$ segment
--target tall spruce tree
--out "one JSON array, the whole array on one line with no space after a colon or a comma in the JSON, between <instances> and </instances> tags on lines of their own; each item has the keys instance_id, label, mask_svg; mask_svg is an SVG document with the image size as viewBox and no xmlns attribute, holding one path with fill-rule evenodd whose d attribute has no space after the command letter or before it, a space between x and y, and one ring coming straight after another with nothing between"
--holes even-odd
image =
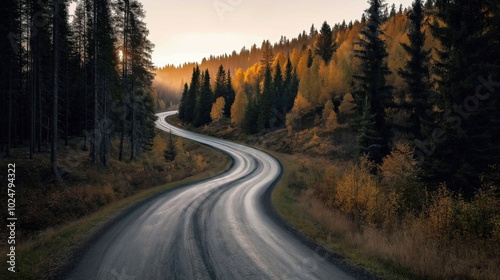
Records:
<instances>
[{"instance_id":1,"label":"tall spruce tree","mask_svg":"<svg viewBox=\"0 0 500 280\"><path fill-rule=\"evenodd\" d=\"M434 127L431 132L441 137L435 137L426 152L425 167L430 180L436 184L445 181L451 190L461 191L468 195L472 195L480 184L481 174L488 171L490 166L500 161L500 146L496 138L500 131L498 120L498 109L499 99L498 94L493 94L500 85L495 79L500 72L498 54L499 45L498 28L493 22L498 14L498 2L486 0L474 1L459 0L455 1L436 0L434 7L435 15L444 24L432 27L433 34L440 42L441 48L438 52L439 59L435 64L435 72L437 79L439 98L437 105L439 109Z\"/></svg>"},{"instance_id":2,"label":"tall spruce tree","mask_svg":"<svg viewBox=\"0 0 500 280\"><path fill-rule=\"evenodd\" d=\"M271 67L272 63L274 59L273 48L269 40L266 40L262 42L261 50L262 54L261 65L261 72L262 78L265 73L265 68L267 67Z\"/></svg>"},{"instance_id":3,"label":"tall spruce tree","mask_svg":"<svg viewBox=\"0 0 500 280\"><path fill-rule=\"evenodd\" d=\"M197 97L201 90L201 84L200 86L201 80L201 74L198 64L193 70L191 81L189 87L185 100L182 104L183 105L183 109L184 121L191 124L193 123L195 116L195 108L197 100Z\"/></svg>"},{"instance_id":4,"label":"tall spruce tree","mask_svg":"<svg viewBox=\"0 0 500 280\"><path fill-rule=\"evenodd\" d=\"M226 85L227 87L224 98L225 100L224 116L228 118L232 117L231 116L231 108L234 103L236 95L236 93L234 89L232 83L231 72L229 69L227 72L227 78Z\"/></svg>"},{"instance_id":5,"label":"tall spruce tree","mask_svg":"<svg viewBox=\"0 0 500 280\"><path fill-rule=\"evenodd\" d=\"M262 94L260 96L258 104L259 108L258 126L259 130L265 129L271 127L272 112L274 95L273 84L272 76L270 67L266 67L264 77Z\"/></svg>"},{"instance_id":6,"label":"tall spruce tree","mask_svg":"<svg viewBox=\"0 0 500 280\"><path fill-rule=\"evenodd\" d=\"M201 80L202 80L201 88L196 98L195 113L195 117L192 124L196 127L199 127L210 123L211 121L210 113L212 108L213 100L213 94L211 89L210 80L210 75L208 69L203 73Z\"/></svg>"},{"instance_id":7,"label":"tall spruce tree","mask_svg":"<svg viewBox=\"0 0 500 280\"><path fill-rule=\"evenodd\" d=\"M152 147L155 134L154 125L156 118L154 114L155 110L152 95L152 81L154 77L153 72L154 68L151 59L153 45L147 38L148 31L144 21L144 13L142 5L136 1L131 1L129 19L130 17L130 44L129 48L130 56L130 73L126 78L131 81L130 107L132 112L130 121L131 125L131 157L131 161L138 155Z\"/></svg>"},{"instance_id":8,"label":"tall spruce tree","mask_svg":"<svg viewBox=\"0 0 500 280\"><path fill-rule=\"evenodd\" d=\"M317 55L320 55L325 62L327 66L333 55L336 50L336 43L333 37L333 32L331 28L325 20L322 26L319 34L316 41L316 47L315 51ZM344 25L345 27L345 20Z\"/></svg>"},{"instance_id":9,"label":"tall spruce tree","mask_svg":"<svg viewBox=\"0 0 500 280\"><path fill-rule=\"evenodd\" d=\"M397 72L402 77L403 77L406 83L406 94L401 97L400 107L407 112L408 118L408 125L405 130L408 134L409 141L421 140L425 137L424 132L425 128L423 126L427 125L432 121L430 116L432 109L431 98L430 93L431 89L430 72L430 54L431 50L425 50L424 45L426 37L423 28L425 22L425 18L422 0L415 0L409 13L410 26L408 36L410 44L401 43L401 45L408 55L409 58L404 67Z\"/></svg>"},{"instance_id":10,"label":"tall spruce tree","mask_svg":"<svg viewBox=\"0 0 500 280\"><path fill-rule=\"evenodd\" d=\"M259 130L258 124L259 118L259 105L257 101L257 96L250 96L248 102L248 103L245 109L245 112L242 124L243 131L248 134L254 134L258 132Z\"/></svg>"},{"instance_id":11,"label":"tall spruce tree","mask_svg":"<svg viewBox=\"0 0 500 280\"><path fill-rule=\"evenodd\" d=\"M226 72L224 69L223 65L221 64L218 69L217 73L216 73L214 90L213 95L214 93L214 100L220 97L225 97L225 96L227 89L227 77Z\"/></svg>"},{"instance_id":12,"label":"tall spruce tree","mask_svg":"<svg viewBox=\"0 0 500 280\"><path fill-rule=\"evenodd\" d=\"M359 142L361 152L377 163L381 163L383 158L390 152L391 132L386 121L386 115L385 111L392 101L392 88L387 83L386 78L390 73L386 60L388 56L384 40L382 39L383 33L381 29L382 21L382 10L384 6L384 1L380 0L369 0L370 6L366 12L368 17L366 26L361 32L361 38L356 42L355 57L360 60L359 73L353 76L356 82L356 88L353 94L355 104L361 120L360 122L359 133L363 133L370 136Z\"/></svg>"},{"instance_id":13,"label":"tall spruce tree","mask_svg":"<svg viewBox=\"0 0 500 280\"><path fill-rule=\"evenodd\" d=\"M293 108L294 102L298 92L298 78L289 56L285 65L284 88L284 98L283 96L284 102L284 108L286 114Z\"/></svg>"},{"instance_id":14,"label":"tall spruce tree","mask_svg":"<svg viewBox=\"0 0 500 280\"><path fill-rule=\"evenodd\" d=\"M182 91L181 98L179 108L179 117L181 121L186 121L187 117L187 107L188 107L186 103L187 103L189 92L189 87L187 83L185 83L183 89L183 93Z\"/></svg>"},{"instance_id":15,"label":"tall spruce tree","mask_svg":"<svg viewBox=\"0 0 500 280\"><path fill-rule=\"evenodd\" d=\"M285 88L282 71L280 63L278 61L275 68L274 72L273 83L274 96L273 103L273 108L278 112L284 116L285 114L284 103L285 93L284 95Z\"/></svg>"}]
</instances>

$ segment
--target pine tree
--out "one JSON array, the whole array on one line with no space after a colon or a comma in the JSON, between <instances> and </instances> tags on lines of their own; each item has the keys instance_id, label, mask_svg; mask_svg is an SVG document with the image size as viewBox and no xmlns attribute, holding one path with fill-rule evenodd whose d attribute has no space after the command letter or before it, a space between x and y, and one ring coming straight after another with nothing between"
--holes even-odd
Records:
<instances>
[{"instance_id":1,"label":"pine tree","mask_svg":"<svg viewBox=\"0 0 500 280\"><path fill-rule=\"evenodd\" d=\"M61 8L59 1L53 1L52 5L53 25L53 84L52 107L52 114L51 118L52 122L51 127L51 168L52 174L56 180L60 180L60 173L58 169L57 162L57 154L58 130L59 116L58 112L59 107L58 103L59 99L59 88L60 78L59 74L60 68L60 49L61 41L60 26L61 28L60 19L60 14ZM66 5L65 2L61 4Z\"/></svg>"},{"instance_id":2,"label":"pine tree","mask_svg":"<svg viewBox=\"0 0 500 280\"><path fill-rule=\"evenodd\" d=\"M202 76L202 85L199 94L197 95L195 109L195 117L193 123L194 127L199 127L208 124L211 120L210 115L212 107L213 97L210 82L210 75L208 69L207 69Z\"/></svg>"},{"instance_id":3,"label":"pine tree","mask_svg":"<svg viewBox=\"0 0 500 280\"><path fill-rule=\"evenodd\" d=\"M258 126L259 130L265 129L271 126L272 113L274 94L272 76L270 67L266 67L265 72L264 78L263 89L262 93L260 96L258 105L259 109Z\"/></svg>"},{"instance_id":4,"label":"pine tree","mask_svg":"<svg viewBox=\"0 0 500 280\"><path fill-rule=\"evenodd\" d=\"M394 3L393 3L391 7L390 14L390 18L394 18L396 15L396 7Z\"/></svg>"},{"instance_id":5,"label":"pine tree","mask_svg":"<svg viewBox=\"0 0 500 280\"><path fill-rule=\"evenodd\" d=\"M385 155L389 153L390 149L391 133L386 122L386 115L385 110L389 106L392 99L391 92L391 88L387 83L386 78L390 73L388 68L386 59L388 55L386 49L385 42L381 39L382 33L381 26L382 22L381 15L382 8L384 7L383 1L379 0L369 0L370 8L367 10L368 20L366 25L362 31L360 40L356 42L355 57L359 59L360 63L359 74L353 76L356 82L357 86L353 94L357 110L361 118L361 125L359 133L367 136L359 137L359 143L361 152L367 154L370 160L380 163ZM373 129L370 129L370 133L366 132L364 126L372 126L371 118L373 118Z\"/></svg>"},{"instance_id":6,"label":"pine tree","mask_svg":"<svg viewBox=\"0 0 500 280\"><path fill-rule=\"evenodd\" d=\"M265 75L264 74L266 67L271 67L272 63L274 59L273 48L269 40L265 40L262 44L261 49L262 54L261 65L261 75Z\"/></svg>"},{"instance_id":7,"label":"pine tree","mask_svg":"<svg viewBox=\"0 0 500 280\"><path fill-rule=\"evenodd\" d=\"M373 112L368 96L365 97L362 114L360 119L359 128L357 136L357 140L359 147L360 155L358 156L368 155L370 160L375 160L378 158L382 158L386 155L380 153L383 151L385 142L382 135L378 130L376 126L376 116Z\"/></svg>"},{"instance_id":8,"label":"pine tree","mask_svg":"<svg viewBox=\"0 0 500 280\"><path fill-rule=\"evenodd\" d=\"M489 0L473 1L459 0L455 1L435 0L435 8L436 17L443 22L442 26L432 28L433 34L441 42L441 49L438 53L439 59L435 64L434 72L437 76L439 98L437 105L439 109L436 122L436 126L432 131L435 135L438 131L442 137L433 143L434 147L427 154L425 167L430 175L429 180L435 183L445 181L451 189L463 191L466 195L472 195L480 183L480 177L482 173L488 171L490 165L500 162L500 145L496 139L500 132L500 126L498 122L498 95L491 94L499 84L493 79L499 72L500 66L498 57L491 54L498 54L499 45L498 28L493 28L493 22L498 14L498 2Z\"/></svg>"},{"instance_id":9,"label":"pine tree","mask_svg":"<svg viewBox=\"0 0 500 280\"><path fill-rule=\"evenodd\" d=\"M223 65L221 64L218 69L215 80L214 95L214 99L216 99L220 97L225 97L227 89L227 81L226 72L224 69Z\"/></svg>"},{"instance_id":10,"label":"pine tree","mask_svg":"<svg viewBox=\"0 0 500 280\"><path fill-rule=\"evenodd\" d=\"M290 57L288 57L285 67L284 85L284 105L283 103L285 113L288 113L293 107L294 102L298 92L298 82L297 75L290 59Z\"/></svg>"},{"instance_id":11,"label":"pine tree","mask_svg":"<svg viewBox=\"0 0 500 280\"><path fill-rule=\"evenodd\" d=\"M405 80L407 87L407 96L403 96L400 107L407 112L409 116L407 129L405 129L409 134L409 141L420 140L424 138L423 132L425 123L430 123L431 119L429 115L432 110L432 106L430 102L430 94L431 87L429 67L430 57L430 50L424 50L425 34L422 28L425 23L425 18L422 1L420 0L415 0L412 5L412 9L409 14L409 19L411 24L408 36L410 44L401 43L409 58L404 67L397 72Z\"/></svg>"},{"instance_id":12,"label":"pine tree","mask_svg":"<svg viewBox=\"0 0 500 280\"><path fill-rule=\"evenodd\" d=\"M273 80L274 92L273 108L274 108L280 113L285 114L284 110L284 102L285 104L284 97L285 99L284 90L285 92L283 77L280 63L278 61L275 68Z\"/></svg>"},{"instance_id":13,"label":"pine tree","mask_svg":"<svg viewBox=\"0 0 500 280\"><path fill-rule=\"evenodd\" d=\"M365 25L367 21L365 13L363 13L361 19L361 24L364 25Z\"/></svg>"},{"instance_id":14,"label":"pine tree","mask_svg":"<svg viewBox=\"0 0 500 280\"><path fill-rule=\"evenodd\" d=\"M254 134L258 132L259 130L258 124L259 118L259 103L258 105L255 95L254 97L250 97L247 105L245 109L245 112L242 124L243 131L247 134Z\"/></svg>"},{"instance_id":15,"label":"pine tree","mask_svg":"<svg viewBox=\"0 0 500 280\"><path fill-rule=\"evenodd\" d=\"M195 108L197 101L197 97L201 90L200 82L201 83L200 77L201 73L198 64L193 70L193 72L188 92L186 98L185 102L183 103L184 107L184 120L188 123L192 124L194 120L195 116Z\"/></svg>"},{"instance_id":16,"label":"pine tree","mask_svg":"<svg viewBox=\"0 0 500 280\"><path fill-rule=\"evenodd\" d=\"M232 83L231 72L229 69L227 72L227 79L226 83L227 87L225 96L224 97L225 101L224 116L228 118L231 118L231 108L235 101L236 95L236 93L234 89Z\"/></svg>"},{"instance_id":17,"label":"pine tree","mask_svg":"<svg viewBox=\"0 0 500 280\"><path fill-rule=\"evenodd\" d=\"M336 49L336 44L333 37L333 31L325 20L323 24L318 37L316 41L316 47L315 51L317 55L320 55L325 62L326 66L329 63ZM345 26L345 20L344 23Z\"/></svg>"},{"instance_id":18,"label":"pine tree","mask_svg":"<svg viewBox=\"0 0 500 280\"><path fill-rule=\"evenodd\" d=\"M179 117L181 121L187 121L187 113L186 109L187 107L187 103L189 92L189 88L187 82L186 84L185 82L184 87L181 97L179 108Z\"/></svg>"}]
</instances>

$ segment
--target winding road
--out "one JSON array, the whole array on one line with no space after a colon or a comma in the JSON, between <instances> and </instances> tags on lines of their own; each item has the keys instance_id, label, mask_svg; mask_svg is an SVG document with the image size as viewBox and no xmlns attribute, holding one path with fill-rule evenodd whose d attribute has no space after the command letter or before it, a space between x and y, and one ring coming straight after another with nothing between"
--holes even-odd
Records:
<instances>
[{"instance_id":1,"label":"winding road","mask_svg":"<svg viewBox=\"0 0 500 280\"><path fill-rule=\"evenodd\" d=\"M263 198L266 192L278 178L282 170L278 161L264 152L245 146L183 130L168 124L164 118L177 112L158 113L157 127L176 135L197 141L225 152L231 157L234 163L228 171L211 179L169 191L138 207L114 223L87 248L66 279L98 279L113 280L138 279L226 279L230 280L251 279L356 279L351 273L320 257L317 251L306 245L282 225L267 214Z\"/></svg>"}]
</instances>

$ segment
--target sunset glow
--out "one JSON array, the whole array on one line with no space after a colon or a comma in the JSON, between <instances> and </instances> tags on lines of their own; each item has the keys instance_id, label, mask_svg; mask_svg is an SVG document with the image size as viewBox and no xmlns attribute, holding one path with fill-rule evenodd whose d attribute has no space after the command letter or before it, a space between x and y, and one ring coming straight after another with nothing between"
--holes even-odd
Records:
<instances>
[{"instance_id":1,"label":"sunset glow","mask_svg":"<svg viewBox=\"0 0 500 280\"><path fill-rule=\"evenodd\" d=\"M243 46L249 48L254 44L260 45L263 39L268 39L272 42L278 41L282 35L291 38L295 37L305 29L307 33L312 23L318 28L325 20L332 24L359 19L362 13L367 7L367 2L363 0L342 0L286 1L282 0L270 1L259 0L255 1L229 1L225 0L209 1L196 0L192 1L169 0L165 1L151 0L142 0L146 14L145 20L150 31L149 39L155 44L153 60L156 66L163 66L167 64L177 65L186 62L199 62L205 57L212 55L230 54L234 50L239 52ZM388 1L389 7L394 2L398 8L401 3L405 8L412 4L410 0Z\"/></svg>"}]
</instances>

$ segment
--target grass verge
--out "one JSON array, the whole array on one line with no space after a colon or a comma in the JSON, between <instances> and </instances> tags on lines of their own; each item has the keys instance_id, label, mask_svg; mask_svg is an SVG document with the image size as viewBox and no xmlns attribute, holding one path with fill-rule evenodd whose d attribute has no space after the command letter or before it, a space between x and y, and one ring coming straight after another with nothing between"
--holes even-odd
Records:
<instances>
[{"instance_id":1,"label":"grass verge","mask_svg":"<svg viewBox=\"0 0 500 280\"><path fill-rule=\"evenodd\" d=\"M409 271L396 263L379 257L371 252L360 247L352 244L348 237L354 231L358 230L351 221L341 213L337 213L327 209L318 201L314 201L314 199L307 190L301 190L300 187L294 188L290 187L296 184L296 173L302 167L298 163L303 156L284 154L270 151L266 151L281 162L284 169L282 179L277 185L272 195L272 202L279 214L297 230L302 234L310 238L322 246L331 251L344 257L350 263L356 266L362 267L377 277L385 279L424 279L413 274ZM349 228L352 232L346 232Z\"/></svg>"}]
</instances>

